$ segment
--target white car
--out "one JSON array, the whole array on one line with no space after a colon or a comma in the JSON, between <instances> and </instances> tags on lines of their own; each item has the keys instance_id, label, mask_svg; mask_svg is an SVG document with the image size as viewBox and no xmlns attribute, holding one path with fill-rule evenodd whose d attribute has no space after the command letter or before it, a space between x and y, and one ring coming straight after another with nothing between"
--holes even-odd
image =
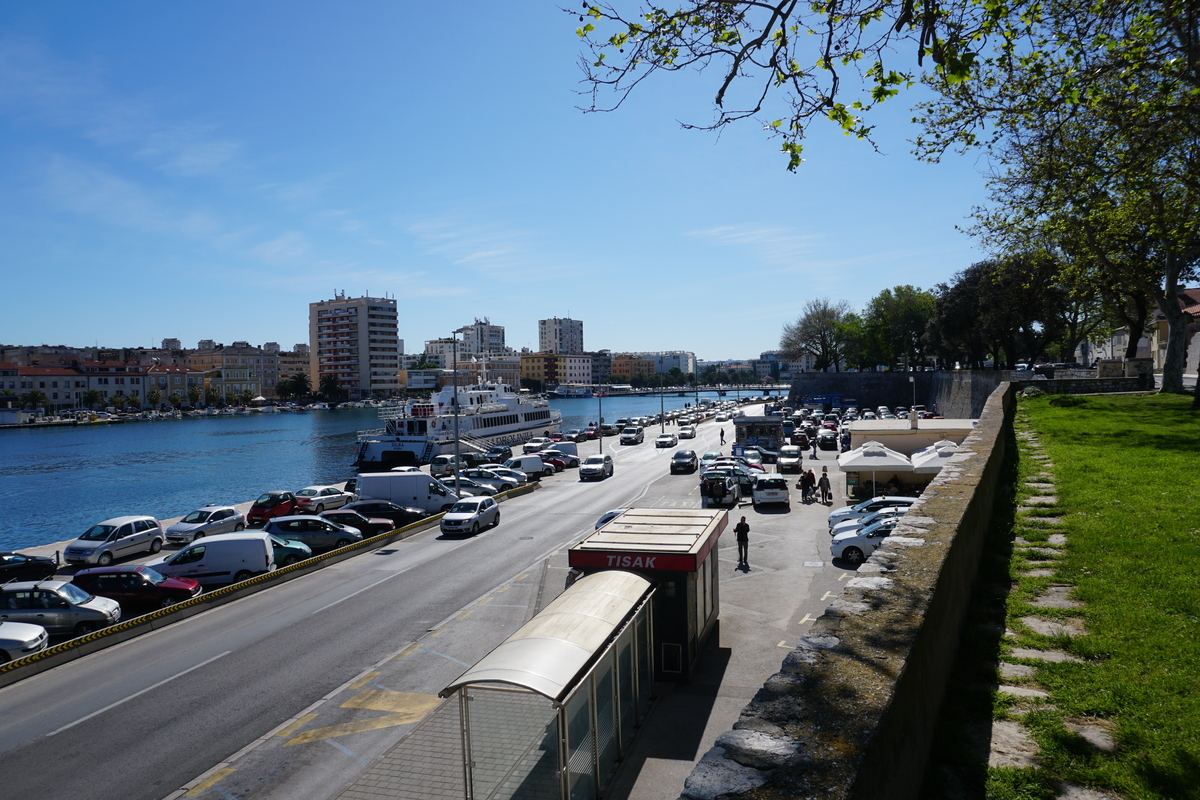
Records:
<instances>
[{"instance_id":1,"label":"white car","mask_svg":"<svg viewBox=\"0 0 1200 800\"><path fill-rule=\"evenodd\" d=\"M687 438L696 438L696 431L694 426L690 425L684 425L679 429L679 433L678 435L680 439Z\"/></svg>"},{"instance_id":2,"label":"white car","mask_svg":"<svg viewBox=\"0 0 1200 800\"><path fill-rule=\"evenodd\" d=\"M532 454L544 448L553 446L554 442L550 439L546 437L536 437L526 441L522 447L523 453L528 454Z\"/></svg>"},{"instance_id":3,"label":"white car","mask_svg":"<svg viewBox=\"0 0 1200 800\"><path fill-rule=\"evenodd\" d=\"M834 536L844 533L857 531L883 519L902 516L907 512L909 506L890 506L855 519L850 519L839 523L830 530L830 535Z\"/></svg>"},{"instance_id":4,"label":"white car","mask_svg":"<svg viewBox=\"0 0 1200 800\"><path fill-rule=\"evenodd\" d=\"M774 503L790 504L790 497L787 479L777 474L763 474L756 477L752 491L752 505L756 507L761 504Z\"/></svg>"},{"instance_id":5,"label":"white car","mask_svg":"<svg viewBox=\"0 0 1200 800\"><path fill-rule=\"evenodd\" d=\"M519 470L508 468L501 464L484 464L479 468L495 474L503 479L515 481L518 486L524 485L529 482L529 478L527 474Z\"/></svg>"},{"instance_id":6,"label":"white car","mask_svg":"<svg viewBox=\"0 0 1200 800\"><path fill-rule=\"evenodd\" d=\"M488 496L477 496L460 499L441 517L440 526L442 533L466 533L475 534L485 527L498 525L500 517L498 505L494 499Z\"/></svg>"},{"instance_id":7,"label":"white car","mask_svg":"<svg viewBox=\"0 0 1200 800\"><path fill-rule=\"evenodd\" d=\"M352 496L334 486L310 486L296 492L296 513L302 513L309 512L318 514L326 510L340 508L353 500Z\"/></svg>"},{"instance_id":8,"label":"white car","mask_svg":"<svg viewBox=\"0 0 1200 800\"><path fill-rule=\"evenodd\" d=\"M915 503L917 498L901 496L889 496L885 495L875 497L853 506L848 506L831 511L828 518L828 525L831 529L841 522L862 517L886 507L902 506L906 508Z\"/></svg>"},{"instance_id":9,"label":"white car","mask_svg":"<svg viewBox=\"0 0 1200 800\"><path fill-rule=\"evenodd\" d=\"M831 555L833 559L840 559L852 565L860 564L879 547L900 521L898 517L891 517L877 522L857 532L842 533L834 537L831 543Z\"/></svg>"},{"instance_id":10,"label":"white car","mask_svg":"<svg viewBox=\"0 0 1200 800\"><path fill-rule=\"evenodd\" d=\"M48 634L42 626L29 623L0 621L0 665L37 653L46 648L48 641Z\"/></svg>"},{"instance_id":11,"label":"white car","mask_svg":"<svg viewBox=\"0 0 1200 800\"><path fill-rule=\"evenodd\" d=\"M676 446L678 443L678 437L673 433L664 433L657 437L655 441L656 448L663 448Z\"/></svg>"}]
</instances>

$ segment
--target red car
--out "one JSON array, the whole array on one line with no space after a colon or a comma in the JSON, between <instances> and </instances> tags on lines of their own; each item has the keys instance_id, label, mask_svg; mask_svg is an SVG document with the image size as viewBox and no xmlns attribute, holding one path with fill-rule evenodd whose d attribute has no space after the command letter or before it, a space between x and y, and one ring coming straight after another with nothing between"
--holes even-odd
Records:
<instances>
[{"instance_id":1,"label":"red car","mask_svg":"<svg viewBox=\"0 0 1200 800\"><path fill-rule=\"evenodd\" d=\"M548 438L555 442L563 441L565 438L565 434L561 431L554 431L549 434Z\"/></svg>"},{"instance_id":2,"label":"red car","mask_svg":"<svg viewBox=\"0 0 1200 800\"><path fill-rule=\"evenodd\" d=\"M266 522L275 517L292 515L298 513L296 499L294 493L289 491L269 491L260 496L254 503L246 515L247 525L251 527L262 527Z\"/></svg>"},{"instance_id":3,"label":"red car","mask_svg":"<svg viewBox=\"0 0 1200 800\"><path fill-rule=\"evenodd\" d=\"M166 577L146 565L122 565L93 568L82 570L73 576L71 583L87 593L111 599L119 603L123 611L131 608L148 609L164 608L197 596L201 591L200 583L195 579L184 577Z\"/></svg>"}]
</instances>

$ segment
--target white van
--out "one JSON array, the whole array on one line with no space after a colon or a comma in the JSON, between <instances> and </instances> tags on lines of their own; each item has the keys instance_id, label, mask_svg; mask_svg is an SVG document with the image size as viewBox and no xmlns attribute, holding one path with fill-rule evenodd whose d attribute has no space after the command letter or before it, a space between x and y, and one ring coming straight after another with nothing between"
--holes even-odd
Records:
<instances>
[{"instance_id":1,"label":"white van","mask_svg":"<svg viewBox=\"0 0 1200 800\"><path fill-rule=\"evenodd\" d=\"M246 531L206 537L185 547L173 555L151 561L147 565L165 576L194 578L203 585L236 583L275 569L273 547L269 534L262 531Z\"/></svg>"},{"instance_id":2,"label":"white van","mask_svg":"<svg viewBox=\"0 0 1200 800\"><path fill-rule=\"evenodd\" d=\"M532 480L540 480L541 476L553 475L555 471L553 466L542 461L539 455L534 454L514 457L503 463L505 467L523 472Z\"/></svg>"},{"instance_id":3,"label":"white van","mask_svg":"<svg viewBox=\"0 0 1200 800\"><path fill-rule=\"evenodd\" d=\"M356 489L357 498L361 500L367 499L386 500L401 506L418 508L431 513L438 513L446 510L459 500L458 495L440 481L422 472L384 472L380 473L366 473L358 475Z\"/></svg>"}]
</instances>

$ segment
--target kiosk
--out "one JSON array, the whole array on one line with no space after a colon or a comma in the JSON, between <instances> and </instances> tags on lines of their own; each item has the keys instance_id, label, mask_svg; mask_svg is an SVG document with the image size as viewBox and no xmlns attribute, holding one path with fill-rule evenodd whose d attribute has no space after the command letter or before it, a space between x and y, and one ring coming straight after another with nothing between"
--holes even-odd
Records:
<instances>
[{"instance_id":1,"label":"kiosk","mask_svg":"<svg viewBox=\"0 0 1200 800\"><path fill-rule=\"evenodd\" d=\"M653 601L653 624L655 656L655 676L656 680L683 681L689 678L708 637L716 627L719 611L717 542L728 522L728 511L721 509L629 509L569 549L569 564L578 575L617 569L633 572L653 582L656 588Z\"/></svg>"}]
</instances>

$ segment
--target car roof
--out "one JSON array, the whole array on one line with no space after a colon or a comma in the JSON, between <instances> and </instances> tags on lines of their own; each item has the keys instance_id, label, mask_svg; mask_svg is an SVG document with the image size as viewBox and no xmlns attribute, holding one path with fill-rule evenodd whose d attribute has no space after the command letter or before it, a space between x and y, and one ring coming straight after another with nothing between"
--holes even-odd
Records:
<instances>
[{"instance_id":1,"label":"car roof","mask_svg":"<svg viewBox=\"0 0 1200 800\"><path fill-rule=\"evenodd\" d=\"M21 591L39 588L56 589L69 584L69 581L57 580L43 580L39 581L10 582L0 586L0 591Z\"/></svg>"},{"instance_id":2,"label":"car roof","mask_svg":"<svg viewBox=\"0 0 1200 800\"><path fill-rule=\"evenodd\" d=\"M115 574L141 572L148 568L146 565L130 564L132 565L112 565L104 567L97 567L81 570L75 573L75 577L84 575L105 574Z\"/></svg>"},{"instance_id":3,"label":"car roof","mask_svg":"<svg viewBox=\"0 0 1200 800\"><path fill-rule=\"evenodd\" d=\"M206 504L206 505L193 511L214 511L230 509L237 511L235 507L230 505Z\"/></svg>"},{"instance_id":4,"label":"car roof","mask_svg":"<svg viewBox=\"0 0 1200 800\"><path fill-rule=\"evenodd\" d=\"M141 519L156 519L147 515L128 515L108 519L96 524L105 525L119 526L128 522Z\"/></svg>"}]
</instances>

